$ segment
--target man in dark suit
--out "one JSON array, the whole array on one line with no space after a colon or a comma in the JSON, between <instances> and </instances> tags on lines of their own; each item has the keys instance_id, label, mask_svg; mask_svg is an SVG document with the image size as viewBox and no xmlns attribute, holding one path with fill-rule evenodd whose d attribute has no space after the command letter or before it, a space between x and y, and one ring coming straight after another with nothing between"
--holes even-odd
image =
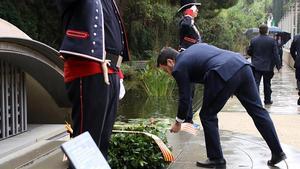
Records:
<instances>
[{"instance_id":1,"label":"man in dark suit","mask_svg":"<svg viewBox=\"0 0 300 169\"><path fill-rule=\"evenodd\" d=\"M271 92L272 94L271 85L271 79L272 79L274 75L274 71L273 70L275 66L275 64L278 71L281 69L280 59L278 51L278 47L275 39L272 38L267 35L268 30L268 26L263 24L259 28L260 35L256 37L255 37L251 40L250 45L247 51L248 55L252 56L251 57L252 65L254 66L253 71L258 91L261 79L263 76L264 94L264 102L266 105L274 103L271 99Z\"/></svg>"},{"instance_id":2,"label":"man in dark suit","mask_svg":"<svg viewBox=\"0 0 300 169\"><path fill-rule=\"evenodd\" d=\"M282 149L273 124L268 112L263 108L256 85L251 68L250 63L243 58L240 54L218 48L204 43L200 43L191 46L183 52L179 53L175 50L169 47L163 48L157 60L157 66L175 78L179 89L179 105L176 120L171 128L171 132L177 132L181 129L181 124L186 116L190 102L190 98L191 92L190 83L200 83L204 84L203 101L200 113L200 117L204 132L208 160L204 161L198 161L196 166L210 168L217 167L221 168L226 166L226 162L223 156L219 137L217 113L221 110L231 95L235 94L253 120L257 128L267 143L272 153L272 157L267 164L272 166L285 159L286 157Z\"/></svg>"},{"instance_id":3,"label":"man in dark suit","mask_svg":"<svg viewBox=\"0 0 300 169\"><path fill-rule=\"evenodd\" d=\"M278 50L280 61L280 65L283 66L283 59L282 61L283 57L282 59L283 53L283 46L284 44L280 35L276 34L274 38L275 39L277 44Z\"/></svg>"},{"instance_id":4,"label":"man in dark suit","mask_svg":"<svg viewBox=\"0 0 300 169\"><path fill-rule=\"evenodd\" d=\"M124 30L116 3L112 0L58 0L57 3L62 15L64 32L64 36L59 53L60 52L64 59L64 77L69 98L72 104L73 137L87 131L89 132L105 158L107 158L109 142L114 122L115 121L120 89L122 74L120 70L120 64L122 60L129 60L127 42ZM110 65L106 64L107 60L110 60Z\"/></svg>"},{"instance_id":5,"label":"man in dark suit","mask_svg":"<svg viewBox=\"0 0 300 169\"><path fill-rule=\"evenodd\" d=\"M296 73L295 73L297 81L297 86L299 98L298 99L297 104L300 105L300 35L295 35L291 44L290 51L290 53L295 62L294 67L296 69Z\"/></svg>"}]
</instances>

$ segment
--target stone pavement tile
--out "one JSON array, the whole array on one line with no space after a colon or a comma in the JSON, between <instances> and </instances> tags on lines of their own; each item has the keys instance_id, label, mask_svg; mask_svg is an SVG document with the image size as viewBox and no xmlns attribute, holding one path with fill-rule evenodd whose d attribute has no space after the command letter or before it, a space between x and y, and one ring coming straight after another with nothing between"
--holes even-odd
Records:
<instances>
[{"instance_id":1,"label":"stone pavement tile","mask_svg":"<svg viewBox=\"0 0 300 169\"><path fill-rule=\"evenodd\" d=\"M275 167L271 167L267 166L267 162L271 157L271 153L265 141L261 138L254 125L250 117L246 118L246 111L236 97L232 97L226 104L221 113L219 113L221 127L231 126L232 122L239 124L231 127L232 131L225 130L221 130L220 133L221 142L224 156L227 162L227 169L300 169L300 151L289 145L282 144L283 149L287 156L287 160L281 162ZM283 140L287 139L294 140L300 139L296 134L290 134L298 131L298 120L297 115L300 115L300 106L297 105L298 94L296 88L296 83L294 71L289 66L284 66L281 73L275 72L274 78L272 80L272 96L273 104L264 107L270 112L278 130L279 136ZM206 159L206 152L204 140L203 131L199 130L198 134L194 136L187 133L181 132L174 134L169 133L167 137L170 145L173 147L173 153L176 159L167 169L192 169L201 168L196 166L196 161ZM252 128L256 131L251 133L258 133L256 136L239 133L243 131L252 131ZM263 83L260 86L260 95L263 102ZM198 115L198 113L197 113L195 121L200 122Z\"/></svg>"},{"instance_id":2,"label":"stone pavement tile","mask_svg":"<svg viewBox=\"0 0 300 169\"><path fill-rule=\"evenodd\" d=\"M168 133L167 138L168 136L168 141L172 148L172 152L176 160L175 162L171 164L168 168L171 169L189 169L198 168L196 165L196 161L200 160L201 159L205 159L206 155L206 151L204 145L204 141L203 134L198 133L196 136L183 132L180 132L175 134L171 133Z\"/></svg>"},{"instance_id":3,"label":"stone pavement tile","mask_svg":"<svg viewBox=\"0 0 300 169\"><path fill-rule=\"evenodd\" d=\"M220 134L221 140L224 156L227 162L227 169L285 169L287 168L292 169L296 169L300 168L299 160L300 158L300 152L288 146L283 145L285 153L287 154L288 159L285 161L280 163L275 167L271 167L267 166L267 161L271 158L271 154L269 149L263 139L256 137L244 134L235 133L230 131L221 131ZM203 131L199 130L198 134L194 136L184 132L180 132L176 134L169 133L168 136L169 143L172 147L172 152L176 159L176 161L171 164L167 169L192 169L201 168L196 166L196 161L206 159L206 153L204 141Z\"/></svg>"}]
</instances>

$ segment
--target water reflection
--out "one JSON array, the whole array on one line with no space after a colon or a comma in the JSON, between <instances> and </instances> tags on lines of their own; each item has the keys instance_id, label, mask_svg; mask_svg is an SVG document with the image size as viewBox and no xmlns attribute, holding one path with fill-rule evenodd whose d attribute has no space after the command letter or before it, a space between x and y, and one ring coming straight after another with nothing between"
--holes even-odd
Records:
<instances>
[{"instance_id":1,"label":"water reflection","mask_svg":"<svg viewBox=\"0 0 300 169\"><path fill-rule=\"evenodd\" d=\"M123 120L135 118L148 118L153 117L158 118L171 117L175 117L177 109L177 102L175 98L169 97L148 97L136 91L129 91L124 98L120 103L118 110L118 117L122 119L118 119L123 121Z\"/></svg>"},{"instance_id":2,"label":"water reflection","mask_svg":"<svg viewBox=\"0 0 300 169\"><path fill-rule=\"evenodd\" d=\"M148 118L152 117L157 118L164 118L169 117L173 118L176 116L178 103L178 99L177 95L170 97L149 97L145 95L142 91L136 90L131 90L126 93L126 94L124 98L120 101L120 104L118 108L118 119L116 120L125 121L128 119L141 118ZM195 111L199 108L202 103L202 86L199 84L196 88L195 96L193 104L193 110Z\"/></svg>"}]
</instances>

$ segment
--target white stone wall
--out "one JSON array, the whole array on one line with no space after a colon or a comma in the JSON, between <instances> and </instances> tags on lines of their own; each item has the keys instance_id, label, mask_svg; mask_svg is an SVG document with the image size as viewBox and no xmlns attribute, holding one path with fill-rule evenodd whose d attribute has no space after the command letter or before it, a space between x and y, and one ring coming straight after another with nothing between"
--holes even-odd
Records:
<instances>
[{"instance_id":1,"label":"white stone wall","mask_svg":"<svg viewBox=\"0 0 300 169\"><path fill-rule=\"evenodd\" d=\"M31 39L31 38L15 26L4 20L0 18L0 37L12 37L16 38Z\"/></svg>"}]
</instances>

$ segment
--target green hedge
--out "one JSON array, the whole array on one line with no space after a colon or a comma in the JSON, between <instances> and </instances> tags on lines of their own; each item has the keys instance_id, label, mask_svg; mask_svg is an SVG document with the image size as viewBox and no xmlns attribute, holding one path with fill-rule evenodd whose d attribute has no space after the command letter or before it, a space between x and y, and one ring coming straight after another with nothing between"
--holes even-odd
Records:
<instances>
[{"instance_id":1,"label":"green hedge","mask_svg":"<svg viewBox=\"0 0 300 169\"><path fill-rule=\"evenodd\" d=\"M155 142L152 138L143 134L123 133L113 133L112 137L110 141L109 156L109 163L112 169L154 169L165 168L168 166L168 162L165 161L161 152L159 148ZM165 144L167 144L166 131L170 124L169 120L157 119L146 120L140 119L135 119L137 120L132 120L127 123L119 122L115 123L114 129L117 130L136 131L147 132L156 135L162 139Z\"/></svg>"}]
</instances>

